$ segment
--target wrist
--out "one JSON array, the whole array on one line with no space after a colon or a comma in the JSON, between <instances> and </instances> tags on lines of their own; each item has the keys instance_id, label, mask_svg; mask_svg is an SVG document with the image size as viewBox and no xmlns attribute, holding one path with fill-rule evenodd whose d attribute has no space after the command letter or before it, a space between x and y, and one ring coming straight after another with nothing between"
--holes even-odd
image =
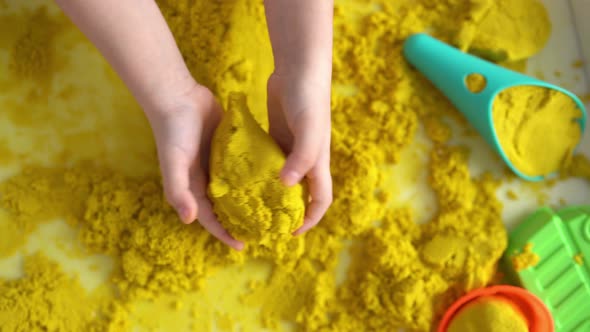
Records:
<instances>
[{"instance_id":1,"label":"wrist","mask_svg":"<svg viewBox=\"0 0 590 332\"><path fill-rule=\"evenodd\" d=\"M139 94L138 101L144 110L149 115L155 115L162 116L178 110L194 106L196 93L198 95L200 90L207 90L206 88L198 84L187 69L172 72L162 75L162 78L152 84Z\"/></svg>"},{"instance_id":2,"label":"wrist","mask_svg":"<svg viewBox=\"0 0 590 332\"><path fill-rule=\"evenodd\" d=\"M297 103L310 104L328 110L330 109L331 91L331 79L322 75L312 74L307 75L299 73L283 73L274 71L270 76L268 82L268 91L281 101L281 103L288 104L295 102Z\"/></svg>"},{"instance_id":3,"label":"wrist","mask_svg":"<svg viewBox=\"0 0 590 332\"><path fill-rule=\"evenodd\" d=\"M313 63L307 62L283 62L277 61L275 64L275 68L272 74L274 76L281 77L282 80L288 81L311 82L328 88L331 86L332 72L332 65L331 61L327 61L323 62L317 61Z\"/></svg>"}]
</instances>

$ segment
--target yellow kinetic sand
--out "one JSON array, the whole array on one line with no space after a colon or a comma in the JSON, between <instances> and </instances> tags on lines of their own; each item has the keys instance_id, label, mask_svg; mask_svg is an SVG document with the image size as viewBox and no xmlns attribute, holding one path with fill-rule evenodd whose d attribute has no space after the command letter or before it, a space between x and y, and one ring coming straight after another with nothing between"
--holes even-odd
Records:
<instances>
[{"instance_id":1,"label":"yellow kinetic sand","mask_svg":"<svg viewBox=\"0 0 590 332\"><path fill-rule=\"evenodd\" d=\"M289 210L278 222L265 219L279 202L272 202L262 219L249 218L243 223L221 216L222 222L238 237L256 238L265 234L284 234L270 246L253 241L241 254L227 248L198 225L183 225L163 198L153 140L148 123L133 99L100 55L49 0L32 2L0 1L0 160L1 165L12 165L0 187L0 206L14 226L0 228L0 232L19 242L0 247L0 257L20 252L28 236L41 225L56 218L65 219L77 233L79 243L90 253L111 256L115 267L103 286L116 289L105 304L82 293L74 279L61 277L59 266L49 258L28 257L29 262L51 262L36 265L35 276L12 280L0 276L0 288L23 289L36 282L35 298L62 307L72 307L73 301L97 308L98 315L77 306L68 320L60 310L51 315L38 315L25 292L0 292L0 309L5 302L15 311L8 317L0 315L0 326L29 326L14 318L35 315L42 324L68 330L123 331L148 326L149 315L138 315L137 306L156 308L156 303L170 297L176 301L156 311L159 318L181 313L193 317L194 331L215 325L223 331L239 325L242 330L280 330L285 320L301 331L393 331L401 327L411 331L430 331L440 314L463 292L488 284L494 276L496 264L506 246L506 232L501 219L502 207L495 194L499 182L489 176L470 173L465 151L448 142L457 135L447 124L461 116L432 85L407 64L402 54L402 43L409 35L428 30L449 43L473 31L475 37L464 43L468 49L505 54L507 59L527 58L543 46L549 23L540 1L524 0L499 2L463 0L433 3L429 0L336 0L332 108L332 173L334 181L334 203L320 224L300 238L289 234L301 221L302 187L279 193ZM224 105L232 91L243 91L256 121L266 128L266 80L274 68L262 1L158 1L195 80L210 88ZM391 207L397 196L392 195L386 164L411 168L403 152L416 145L423 128L424 177L435 207L420 226L418 213L403 204ZM245 115L235 131L244 141L274 148L263 167L269 173L278 171L282 158L259 129ZM242 189L234 174L215 173L231 164L257 157L231 154L213 172L212 195L222 196L228 185ZM257 217L256 202L236 201L231 214ZM498 29L484 20L483 9L502 16L511 29ZM261 264L269 274L253 278ZM236 290L236 277L250 279ZM188 294L197 305L179 301ZM209 279L216 279L217 288L208 287ZM251 197L271 196L272 190ZM217 213L224 214L217 198ZM47 276L60 281L48 284ZM256 308L246 315L242 308ZM235 147L227 151L246 152ZM216 304L231 303L219 309Z\"/></svg>"}]
</instances>

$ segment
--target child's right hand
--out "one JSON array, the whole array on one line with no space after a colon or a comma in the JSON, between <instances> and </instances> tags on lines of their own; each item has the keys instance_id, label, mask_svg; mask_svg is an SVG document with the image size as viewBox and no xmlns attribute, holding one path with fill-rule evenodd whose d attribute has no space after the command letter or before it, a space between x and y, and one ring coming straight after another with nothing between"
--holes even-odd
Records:
<instances>
[{"instance_id":1,"label":"child's right hand","mask_svg":"<svg viewBox=\"0 0 590 332\"><path fill-rule=\"evenodd\" d=\"M222 226L218 221L213 211L212 206L207 194L209 153L213 134L219 123L223 111L211 91L191 80L192 84L185 89L173 89L158 96L157 106L152 109L146 109L146 113L152 127L156 142L165 193L167 200L176 210L184 223L191 223L196 219L204 228L221 241L238 250L243 248L243 243L233 238Z\"/></svg>"},{"instance_id":2,"label":"child's right hand","mask_svg":"<svg viewBox=\"0 0 590 332\"><path fill-rule=\"evenodd\" d=\"M208 89L197 84L189 72L172 35L155 1L129 0L125 1L111 0L91 1L57 0L58 4L98 48L124 81L142 107L151 124L156 142L166 198L186 224L198 219L202 226L218 239L239 251L244 244L232 238L218 222L206 193L209 147L213 133L220 119L221 109L213 95Z\"/></svg>"}]
</instances>

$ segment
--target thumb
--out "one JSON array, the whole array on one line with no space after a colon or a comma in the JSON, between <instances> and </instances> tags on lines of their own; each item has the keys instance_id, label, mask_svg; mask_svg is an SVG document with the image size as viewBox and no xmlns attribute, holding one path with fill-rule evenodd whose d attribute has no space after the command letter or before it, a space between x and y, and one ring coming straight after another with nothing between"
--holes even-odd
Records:
<instances>
[{"instance_id":1,"label":"thumb","mask_svg":"<svg viewBox=\"0 0 590 332\"><path fill-rule=\"evenodd\" d=\"M293 129L294 142L292 150L288 156L280 176L283 183L288 186L292 186L300 182L305 176L315 165L319 156L321 146L322 128L320 122L313 118L311 112L304 111L299 114L295 121L295 125Z\"/></svg>"},{"instance_id":2,"label":"thumb","mask_svg":"<svg viewBox=\"0 0 590 332\"><path fill-rule=\"evenodd\" d=\"M171 147L163 150L160 160L160 165L163 179L163 183L165 195L168 202L177 212L182 222L189 224L193 222L196 218L198 213L198 208L196 200L190 189L190 164L186 158L185 154L177 148Z\"/></svg>"}]
</instances>

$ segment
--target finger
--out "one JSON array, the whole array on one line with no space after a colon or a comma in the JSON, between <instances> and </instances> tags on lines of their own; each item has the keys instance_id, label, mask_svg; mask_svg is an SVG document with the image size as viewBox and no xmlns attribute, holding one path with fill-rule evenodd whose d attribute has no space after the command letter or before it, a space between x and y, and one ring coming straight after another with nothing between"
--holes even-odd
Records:
<instances>
[{"instance_id":1,"label":"finger","mask_svg":"<svg viewBox=\"0 0 590 332\"><path fill-rule=\"evenodd\" d=\"M197 200L200 208L199 209L198 221L208 232L221 241L236 250L241 251L244 247L244 243L233 238L222 226L217 219L214 213L210 202L207 197L198 197Z\"/></svg>"},{"instance_id":2,"label":"finger","mask_svg":"<svg viewBox=\"0 0 590 332\"><path fill-rule=\"evenodd\" d=\"M198 206L195 198L190 189L190 164L183 153L179 149L172 147L164 148L160 158L160 162L163 180L163 184L166 198L169 203L177 212L183 223L191 223L196 219L198 212Z\"/></svg>"},{"instance_id":3,"label":"finger","mask_svg":"<svg viewBox=\"0 0 590 332\"><path fill-rule=\"evenodd\" d=\"M280 175L281 179L285 185L290 186L300 182L303 178L312 168L316 164L321 148L321 138L326 135L322 121L314 118L310 112L304 111L299 114L295 122L297 124L294 130L294 142L292 151L288 156Z\"/></svg>"},{"instance_id":4,"label":"finger","mask_svg":"<svg viewBox=\"0 0 590 332\"><path fill-rule=\"evenodd\" d=\"M330 173L329 160L329 151L327 157L322 157L321 163L308 174L307 179L311 197L311 201L307 207L303 225L292 234L297 236L304 233L318 224L325 214L332 202L333 198L332 178Z\"/></svg>"},{"instance_id":5,"label":"finger","mask_svg":"<svg viewBox=\"0 0 590 332\"><path fill-rule=\"evenodd\" d=\"M244 248L244 243L232 237L223 227L219 222L213 211L211 203L206 193L206 186L207 180L202 171L203 170L198 170L195 179L192 183L192 189L195 195L199 208L198 221L208 232L221 241L231 247L239 251Z\"/></svg>"}]
</instances>

